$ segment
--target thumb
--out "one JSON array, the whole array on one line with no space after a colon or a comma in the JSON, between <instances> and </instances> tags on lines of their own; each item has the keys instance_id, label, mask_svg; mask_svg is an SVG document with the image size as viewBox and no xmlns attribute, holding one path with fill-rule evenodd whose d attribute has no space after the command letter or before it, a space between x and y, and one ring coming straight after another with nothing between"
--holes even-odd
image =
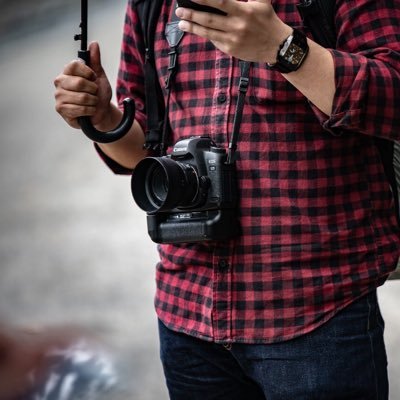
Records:
<instances>
[{"instance_id":1,"label":"thumb","mask_svg":"<svg viewBox=\"0 0 400 400\"><path fill-rule=\"evenodd\" d=\"M93 42L89 44L90 60L90 65L91 69L95 72L97 76L99 76L104 73L104 71L101 62L101 57L100 48L98 42Z\"/></svg>"}]
</instances>

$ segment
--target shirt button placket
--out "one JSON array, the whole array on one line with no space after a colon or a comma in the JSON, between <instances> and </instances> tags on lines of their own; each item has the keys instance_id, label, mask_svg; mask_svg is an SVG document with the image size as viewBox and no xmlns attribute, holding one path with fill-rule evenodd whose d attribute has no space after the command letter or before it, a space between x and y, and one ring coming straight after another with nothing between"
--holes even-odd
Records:
<instances>
[{"instance_id":1,"label":"shirt button placket","mask_svg":"<svg viewBox=\"0 0 400 400\"><path fill-rule=\"evenodd\" d=\"M232 333L231 330L231 311L232 307L231 278L231 272L230 255L231 251L230 246L223 246L223 248L216 249L214 256L214 276L213 311L213 320L214 336L217 341L224 342L230 342Z\"/></svg>"},{"instance_id":2,"label":"shirt button placket","mask_svg":"<svg viewBox=\"0 0 400 400\"><path fill-rule=\"evenodd\" d=\"M230 77L232 72L232 63L231 58L222 53L217 51L215 70L215 89L213 101L212 120L214 123L212 126L213 132L215 136L214 139L218 145L226 145L227 130L228 126L229 102L230 104L229 95L229 88L231 81Z\"/></svg>"}]
</instances>

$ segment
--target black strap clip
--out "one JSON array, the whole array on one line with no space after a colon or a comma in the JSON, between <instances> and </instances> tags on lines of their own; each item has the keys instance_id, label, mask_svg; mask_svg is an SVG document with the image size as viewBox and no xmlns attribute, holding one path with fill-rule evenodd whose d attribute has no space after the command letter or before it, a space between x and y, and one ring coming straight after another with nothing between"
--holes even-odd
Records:
<instances>
[{"instance_id":1,"label":"black strap clip","mask_svg":"<svg viewBox=\"0 0 400 400\"><path fill-rule=\"evenodd\" d=\"M176 47L173 47L169 53L168 52L169 58L168 75L165 80L165 85L166 89L169 89L170 85L170 82L172 77L175 72L177 64L177 51Z\"/></svg>"},{"instance_id":2,"label":"black strap clip","mask_svg":"<svg viewBox=\"0 0 400 400\"><path fill-rule=\"evenodd\" d=\"M241 76L239 82L239 91L243 93L246 93L247 90L249 85L249 78Z\"/></svg>"}]
</instances>

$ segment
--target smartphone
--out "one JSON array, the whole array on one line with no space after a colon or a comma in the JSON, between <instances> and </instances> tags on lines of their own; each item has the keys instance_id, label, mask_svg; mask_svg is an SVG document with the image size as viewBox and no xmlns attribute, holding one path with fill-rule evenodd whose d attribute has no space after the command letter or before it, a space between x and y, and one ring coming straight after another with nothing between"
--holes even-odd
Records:
<instances>
[{"instance_id":1,"label":"smartphone","mask_svg":"<svg viewBox=\"0 0 400 400\"><path fill-rule=\"evenodd\" d=\"M219 9L213 7L201 5L190 0L177 0L177 2L180 7L191 8L191 9L205 12L218 14L222 15L226 15L228 14Z\"/></svg>"}]
</instances>

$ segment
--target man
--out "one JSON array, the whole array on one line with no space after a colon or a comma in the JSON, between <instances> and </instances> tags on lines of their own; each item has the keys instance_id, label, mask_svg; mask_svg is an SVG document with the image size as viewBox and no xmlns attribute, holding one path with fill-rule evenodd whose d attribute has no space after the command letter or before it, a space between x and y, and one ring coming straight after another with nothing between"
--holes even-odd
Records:
<instances>
[{"instance_id":1,"label":"man","mask_svg":"<svg viewBox=\"0 0 400 400\"><path fill-rule=\"evenodd\" d=\"M319 399L388 399L388 388L382 319L376 297L376 289L395 267L399 256L399 233L393 202L374 137L399 140L400 134L396 103L400 90L400 2L375 0L337 1L335 22L338 37L336 50L322 48L313 41L296 9L297 1L287 0L239 2L235 0L198 0L199 4L215 7L227 14L219 15L179 7L175 13L180 19L179 28L186 33L179 46L179 66L171 91L168 117L171 130L171 143L196 135L209 135L219 147L226 148L232 130L240 71L238 59L251 62L249 87L239 135L237 161L239 197L238 212L242 233L233 239L215 242L164 244L159 246L160 262L157 267L156 309L160 320L161 356L171 399ZM116 143L95 145L103 158L116 173L129 173L147 153L143 149L146 114L143 81L143 39L134 2L128 3L117 92L119 100L129 95L136 101L136 119L130 133ZM92 69L77 61L70 62L56 79L56 109L71 126L78 128L77 116L88 115L97 129L105 131L114 128L121 119L121 110L111 102L111 89L101 65L99 47L94 42L90 48ZM164 34L166 23L172 19L175 4L169 0L163 4L155 38L156 64L166 103L168 94L163 85L168 73L168 45ZM286 53L292 41L297 46L295 56Z\"/></svg>"}]
</instances>

